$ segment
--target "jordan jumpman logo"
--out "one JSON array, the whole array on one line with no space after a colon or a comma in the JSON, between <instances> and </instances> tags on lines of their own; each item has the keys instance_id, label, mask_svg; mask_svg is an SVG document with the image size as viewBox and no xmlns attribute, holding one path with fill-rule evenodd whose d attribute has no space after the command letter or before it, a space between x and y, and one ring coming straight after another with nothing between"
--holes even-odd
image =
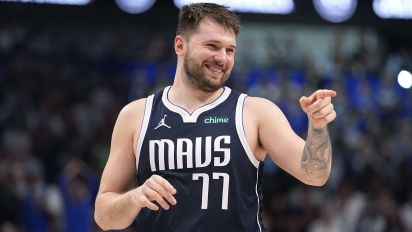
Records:
<instances>
[{"instance_id":1,"label":"jordan jumpman logo","mask_svg":"<svg viewBox=\"0 0 412 232\"><path fill-rule=\"evenodd\" d=\"M157 126L154 128L155 130L162 126L164 126L168 128L172 128L170 126L165 123L165 119L167 115L164 115L164 116L159 123L158 126Z\"/></svg>"}]
</instances>

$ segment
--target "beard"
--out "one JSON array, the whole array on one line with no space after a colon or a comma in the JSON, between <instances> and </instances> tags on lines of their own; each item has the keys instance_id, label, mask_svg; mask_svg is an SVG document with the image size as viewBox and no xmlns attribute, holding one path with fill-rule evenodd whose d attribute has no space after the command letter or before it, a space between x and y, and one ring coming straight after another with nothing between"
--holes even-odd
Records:
<instances>
[{"instance_id":1,"label":"beard","mask_svg":"<svg viewBox=\"0 0 412 232\"><path fill-rule=\"evenodd\" d=\"M222 77L219 82L215 82L211 80L210 80L206 77L205 76L202 71L202 64L198 66L189 59L189 55L188 52L185 56L184 61L184 70L186 74L187 78L195 88L199 89L206 92L214 92L220 89L226 82L230 73L225 68L223 71Z\"/></svg>"}]
</instances>

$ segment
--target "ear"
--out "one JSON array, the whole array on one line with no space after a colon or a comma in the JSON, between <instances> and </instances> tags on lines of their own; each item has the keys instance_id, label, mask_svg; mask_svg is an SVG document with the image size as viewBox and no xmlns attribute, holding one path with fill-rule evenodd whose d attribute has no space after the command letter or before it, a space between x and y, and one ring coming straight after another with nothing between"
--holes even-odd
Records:
<instances>
[{"instance_id":1,"label":"ear","mask_svg":"<svg viewBox=\"0 0 412 232\"><path fill-rule=\"evenodd\" d=\"M184 55L185 51L186 41L184 37L180 35L176 35L174 42L175 54L176 52L177 56L181 56Z\"/></svg>"}]
</instances>

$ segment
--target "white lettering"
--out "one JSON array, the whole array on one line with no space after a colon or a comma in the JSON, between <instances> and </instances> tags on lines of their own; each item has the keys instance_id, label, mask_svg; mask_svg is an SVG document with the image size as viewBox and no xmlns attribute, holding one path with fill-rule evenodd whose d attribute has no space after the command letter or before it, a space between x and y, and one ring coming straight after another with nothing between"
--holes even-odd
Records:
<instances>
[{"instance_id":1,"label":"white lettering","mask_svg":"<svg viewBox=\"0 0 412 232\"><path fill-rule=\"evenodd\" d=\"M201 209L207 209L208 207L208 201L209 183L209 175L205 173L194 173L192 177L193 180L200 180L198 179L202 178L202 194L201 205Z\"/></svg>"},{"instance_id":2,"label":"white lettering","mask_svg":"<svg viewBox=\"0 0 412 232\"><path fill-rule=\"evenodd\" d=\"M177 168L179 169L183 169L183 156L186 156L186 161L187 165L186 168L192 168L193 166L193 144L191 140L186 138L181 138L177 139L177 153L176 151L177 159ZM183 149L186 148L185 150Z\"/></svg>"},{"instance_id":3,"label":"white lettering","mask_svg":"<svg viewBox=\"0 0 412 232\"><path fill-rule=\"evenodd\" d=\"M212 136L200 137L196 137L194 141L187 138L179 138L175 141L169 139L151 140L149 142L149 157L150 167L152 172L166 170L193 168L193 167L200 168L209 166L213 160L213 165L217 167L227 166L230 161L230 146L229 148L231 138L227 135L223 135L215 138L212 146ZM167 166L165 159L167 154ZM212 155L214 156L212 161Z\"/></svg>"},{"instance_id":4,"label":"white lettering","mask_svg":"<svg viewBox=\"0 0 412 232\"><path fill-rule=\"evenodd\" d=\"M168 155L169 165L168 169L174 169L174 142L168 139L163 139L161 140L153 140L149 141L149 153L150 165L152 172L156 171L155 158L155 154L157 154L158 154L158 158L159 170L165 170L164 154L165 150L165 144L167 144L168 148ZM156 153L155 146L156 144L158 148L157 153Z\"/></svg>"},{"instance_id":5,"label":"white lettering","mask_svg":"<svg viewBox=\"0 0 412 232\"><path fill-rule=\"evenodd\" d=\"M208 165L211 163L211 147L212 149L211 142L211 136L207 136L205 139L205 159L203 163L202 162L201 158L202 154L202 137L198 137L196 138L195 147L196 151L195 152L195 166L196 168L209 166Z\"/></svg>"},{"instance_id":6,"label":"white lettering","mask_svg":"<svg viewBox=\"0 0 412 232\"><path fill-rule=\"evenodd\" d=\"M229 182L230 178L228 174L226 173L213 173L213 179L218 179L221 177L223 180L222 197L222 203L221 208L227 210L228 208L228 200L229 186Z\"/></svg>"},{"instance_id":7,"label":"white lettering","mask_svg":"<svg viewBox=\"0 0 412 232\"><path fill-rule=\"evenodd\" d=\"M228 148L223 148L222 149L221 144L222 139L225 144L230 144L230 136L220 136L216 138L214 142L214 151L217 152L223 152L223 162L221 157L214 157L214 166L225 166L229 163L230 159L230 149Z\"/></svg>"}]
</instances>

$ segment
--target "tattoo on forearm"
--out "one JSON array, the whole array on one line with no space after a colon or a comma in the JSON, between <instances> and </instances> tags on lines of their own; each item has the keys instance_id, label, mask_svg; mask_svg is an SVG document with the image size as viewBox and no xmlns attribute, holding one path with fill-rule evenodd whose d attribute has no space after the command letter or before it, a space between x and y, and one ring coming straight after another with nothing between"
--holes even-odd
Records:
<instances>
[{"instance_id":1,"label":"tattoo on forearm","mask_svg":"<svg viewBox=\"0 0 412 232\"><path fill-rule=\"evenodd\" d=\"M311 128L310 126L309 130L308 135L304 149L302 158L301 162L301 166L310 177L319 178L323 178L327 176L329 172L331 163L331 155L332 151L330 139L328 132L326 128L321 129Z\"/></svg>"}]
</instances>

